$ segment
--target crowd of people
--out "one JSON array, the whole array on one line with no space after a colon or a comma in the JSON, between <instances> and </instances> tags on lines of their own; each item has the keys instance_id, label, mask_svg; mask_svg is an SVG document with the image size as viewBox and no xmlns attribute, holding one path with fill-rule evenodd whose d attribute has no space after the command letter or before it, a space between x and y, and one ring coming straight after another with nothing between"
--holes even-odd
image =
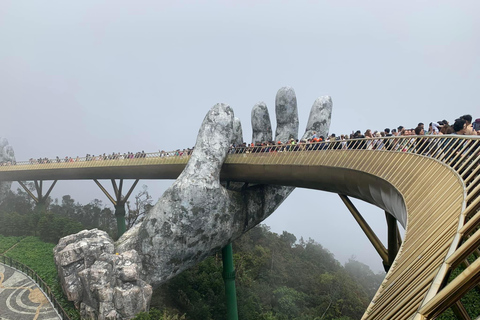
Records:
<instances>
[{"instance_id":1,"label":"crowd of people","mask_svg":"<svg viewBox=\"0 0 480 320\"><path fill-rule=\"evenodd\" d=\"M44 158L37 158L39 159L30 158L28 164L36 164L59 163L63 163L83 161L92 161L115 160L119 160L139 158L145 158L147 154L143 151L134 153L132 152L122 153L116 153L106 154L106 153L99 155L95 156L95 155L88 154L83 158L78 157L74 158L67 156L63 158L58 157L58 156L54 159L50 159L46 157ZM7 164L2 164L3 165L9 165Z\"/></svg>"},{"instance_id":2,"label":"crowd of people","mask_svg":"<svg viewBox=\"0 0 480 320\"><path fill-rule=\"evenodd\" d=\"M147 153L143 150L139 152L116 153L96 155L86 154L86 156L82 158L78 156L74 158L67 156L63 158L58 157L58 156L54 159L50 159L46 157L37 159L31 158L29 159L28 164L37 164L60 163L67 163L83 161L94 161L117 160L138 159L147 157ZM193 149L186 149L167 152L162 150L157 153L150 154L153 157L165 157L176 156L191 155ZM0 166L11 165L18 164L15 162L10 162L4 161L0 162Z\"/></svg>"},{"instance_id":3,"label":"crowd of people","mask_svg":"<svg viewBox=\"0 0 480 320\"><path fill-rule=\"evenodd\" d=\"M409 129L402 126L390 130L390 128L386 128L382 131L375 131L373 132L368 128L362 136L360 129L349 136L352 139L363 138L367 138L397 136L404 136L415 135L419 136L424 135L440 135L447 134L470 135L480 135L480 118L472 122L472 115L463 115L455 120L452 125L446 120L442 120L435 122L430 122L427 131L425 131L424 123L420 123L414 128ZM347 139L348 135L342 135L340 139Z\"/></svg>"},{"instance_id":4,"label":"crowd of people","mask_svg":"<svg viewBox=\"0 0 480 320\"><path fill-rule=\"evenodd\" d=\"M451 126L447 120L443 120L436 122L430 122L427 132L425 130L424 123L420 123L414 128L407 128L400 126L392 129L386 128L382 131L373 131L369 128L362 134L361 130L354 131L350 134L343 134L338 136L333 133L325 137L314 132L310 138L304 139L291 139L285 143L281 141L276 142L274 141L256 142L249 144L243 143L242 145L232 146L230 153L251 153L277 151L320 150L330 147L326 144L317 143L320 142L339 142L332 147L335 149L348 149L352 147L363 149L377 149L388 148L390 150L397 150L403 145L392 141L379 138L388 137L396 137L434 135L447 135L451 134L464 135L480 135L480 118L475 120L472 124L472 115L464 115L455 120ZM354 142L358 139L366 139L355 144Z\"/></svg>"},{"instance_id":5,"label":"crowd of people","mask_svg":"<svg viewBox=\"0 0 480 320\"><path fill-rule=\"evenodd\" d=\"M335 149L347 149L354 145L351 141L359 139L364 139L354 148L371 149L380 149L385 148L392 149L401 146L380 138L385 137L423 136L426 135L447 135L451 134L462 135L480 135L480 118L472 121L472 115L464 115L455 120L452 125L446 120L434 122L430 122L426 131L424 123L420 123L414 128L407 128L400 126L392 129L386 128L382 131L373 131L369 128L363 133L359 130L355 131L350 134L344 134L337 136L333 133L325 137L314 132L310 138L306 139L291 139L288 141L270 141L246 143L231 146L230 153L250 153L278 151L317 150L328 148L328 145L318 142L340 142L335 145ZM131 159L146 158L147 154L143 151L137 152L102 154L97 156L88 154L83 158L78 157L74 158L68 156L61 158L57 156L55 159L41 158L37 159L31 158L27 164L66 163L70 162L87 161L122 160ZM193 148L188 148L182 150L178 149L174 151L166 151L162 150L157 153L149 155L149 157L168 157L189 156L193 152ZM16 161L1 161L0 166L16 165Z\"/></svg>"}]
</instances>

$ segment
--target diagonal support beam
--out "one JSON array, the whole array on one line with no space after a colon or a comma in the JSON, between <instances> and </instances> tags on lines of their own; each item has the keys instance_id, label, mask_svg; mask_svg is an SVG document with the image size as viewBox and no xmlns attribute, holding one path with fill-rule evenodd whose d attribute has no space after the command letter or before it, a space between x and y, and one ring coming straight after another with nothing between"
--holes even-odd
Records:
<instances>
[{"instance_id":1,"label":"diagonal support beam","mask_svg":"<svg viewBox=\"0 0 480 320\"><path fill-rule=\"evenodd\" d=\"M112 203L115 207L117 204L117 202L109 193L97 179L93 179L94 181L97 185L107 197Z\"/></svg>"},{"instance_id":2,"label":"diagonal support beam","mask_svg":"<svg viewBox=\"0 0 480 320\"><path fill-rule=\"evenodd\" d=\"M119 184L119 186L117 196L117 204L122 201L122 195L123 183L123 179L120 179Z\"/></svg>"},{"instance_id":3,"label":"diagonal support beam","mask_svg":"<svg viewBox=\"0 0 480 320\"><path fill-rule=\"evenodd\" d=\"M347 196L339 194L340 197L351 213L374 247L384 262L384 264L388 264L389 259L387 250L379 239L362 216Z\"/></svg>"},{"instance_id":4,"label":"diagonal support beam","mask_svg":"<svg viewBox=\"0 0 480 320\"><path fill-rule=\"evenodd\" d=\"M34 195L33 194L28 188L22 181L18 181L18 182L27 193L34 201L36 203L40 202L39 201L39 199Z\"/></svg>"},{"instance_id":5,"label":"diagonal support beam","mask_svg":"<svg viewBox=\"0 0 480 320\"><path fill-rule=\"evenodd\" d=\"M114 190L114 196L112 196L100 182L96 179L94 179L94 180L97 185L112 203L115 206L120 205L124 205L129 198L139 181L137 178L130 188L127 193L123 198L122 194L123 184L123 179L120 179L118 187L115 180L111 179L112 186Z\"/></svg>"},{"instance_id":6,"label":"diagonal support beam","mask_svg":"<svg viewBox=\"0 0 480 320\"><path fill-rule=\"evenodd\" d=\"M126 195L122 200L124 202L126 202L130 196L137 184L139 180L140 179L136 179L135 181L129 190Z\"/></svg>"},{"instance_id":7,"label":"diagonal support beam","mask_svg":"<svg viewBox=\"0 0 480 320\"><path fill-rule=\"evenodd\" d=\"M46 201L57 182L57 180L54 180L52 184L48 189L46 194L43 194L43 180L34 180L34 184L37 194L37 196L34 195L22 181L18 181L18 182L31 198L34 200L35 204L35 208L37 212L44 212L46 209Z\"/></svg>"},{"instance_id":8,"label":"diagonal support beam","mask_svg":"<svg viewBox=\"0 0 480 320\"><path fill-rule=\"evenodd\" d=\"M42 200L42 194L43 182L42 180L38 181L39 180L34 180L34 182L38 197L37 195L37 197L40 203Z\"/></svg>"},{"instance_id":9,"label":"diagonal support beam","mask_svg":"<svg viewBox=\"0 0 480 320\"><path fill-rule=\"evenodd\" d=\"M119 190L117 185L115 179L111 179L112 186L114 190L115 198L118 200L120 198L119 194Z\"/></svg>"},{"instance_id":10,"label":"diagonal support beam","mask_svg":"<svg viewBox=\"0 0 480 320\"><path fill-rule=\"evenodd\" d=\"M47 191L47 193L42 197L46 199L50 194L56 184L58 180L54 180L54 181Z\"/></svg>"},{"instance_id":11,"label":"diagonal support beam","mask_svg":"<svg viewBox=\"0 0 480 320\"><path fill-rule=\"evenodd\" d=\"M114 196L112 196L98 180L94 178L94 181L97 185L107 197L111 201L115 208L115 214L117 222L117 232L119 237L126 231L126 227L125 214L126 216L125 204L128 199L136 186L139 180L137 178L128 191L125 197L122 196L123 182L124 179L120 179L117 187L116 179L111 179L112 186L114 191Z\"/></svg>"},{"instance_id":12,"label":"diagonal support beam","mask_svg":"<svg viewBox=\"0 0 480 320\"><path fill-rule=\"evenodd\" d=\"M464 306L459 299L455 304L452 305L451 309L458 319L465 320L471 320L471 318L468 313Z\"/></svg>"},{"instance_id":13,"label":"diagonal support beam","mask_svg":"<svg viewBox=\"0 0 480 320\"><path fill-rule=\"evenodd\" d=\"M36 204L44 202L48 197L56 184L58 180L54 180L52 184L48 189L46 194L44 196L43 193L43 180L34 180L34 183L37 194L37 196L34 195L22 181L18 181L18 182L21 186L34 201Z\"/></svg>"}]
</instances>

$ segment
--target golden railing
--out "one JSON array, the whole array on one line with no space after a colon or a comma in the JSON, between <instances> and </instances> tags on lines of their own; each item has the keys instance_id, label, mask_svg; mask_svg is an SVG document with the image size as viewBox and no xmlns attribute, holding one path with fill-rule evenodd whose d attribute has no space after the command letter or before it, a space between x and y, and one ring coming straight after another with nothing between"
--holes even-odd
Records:
<instances>
[{"instance_id":1,"label":"golden railing","mask_svg":"<svg viewBox=\"0 0 480 320\"><path fill-rule=\"evenodd\" d=\"M380 206L393 215L406 227L405 238L397 256L385 279L362 319L433 319L450 307L462 318L470 319L459 299L480 283L480 250L480 227L480 138L469 136L444 135L440 136L416 136L324 142L316 144L276 145L230 149L222 171L222 179L259 183L268 183L290 185L326 190L356 197ZM172 178L179 174L189 158L188 152L180 154L172 153L151 153L139 158L90 160L85 158L79 158L72 162L50 161L43 163L18 162L14 165L0 166L0 180L22 180L11 178L16 175L33 179L58 174L60 179L67 179L68 175L61 176L60 171L77 172L77 179L85 179L97 174L113 177L123 178L137 174L154 178ZM449 279L451 272L460 265L464 269L455 279ZM358 184L358 191L350 187ZM396 201L402 204L391 204Z\"/></svg>"}]
</instances>

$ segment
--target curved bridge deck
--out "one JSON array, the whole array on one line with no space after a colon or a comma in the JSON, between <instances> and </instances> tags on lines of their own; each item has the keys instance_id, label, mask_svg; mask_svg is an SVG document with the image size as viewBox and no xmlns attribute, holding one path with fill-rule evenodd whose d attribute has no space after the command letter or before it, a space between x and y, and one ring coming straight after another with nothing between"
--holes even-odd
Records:
<instances>
[{"instance_id":1,"label":"curved bridge deck","mask_svg":"<svg viewBox=\"0 0 480 320\"><path fill-rule=\"evenodd\" d=\"M465 259L477 251L480 241L480 232L476 231L480 221L479 204L480 182L480 139L462 136L429 136L420 138L411 137L324 143L319 145L275 146L268 149L236 149L226 158L221 178L225 180L286 185L323 190L362 199L383 209L395 217L406 229L405 239L385 279L362 319L417 319L434 318L452 305L462 312L460 298L480 282L480 258L469 264ZM20 164L0 167L0 180L112 179L116 178L149 179L175 179L188 161L188 156L161 156L157 154L148 154L143 158L93 161L57 162L38 164ZM466 269L451 282L447 283L450 272L462 263Z\"/></svg>"}]
</instances>

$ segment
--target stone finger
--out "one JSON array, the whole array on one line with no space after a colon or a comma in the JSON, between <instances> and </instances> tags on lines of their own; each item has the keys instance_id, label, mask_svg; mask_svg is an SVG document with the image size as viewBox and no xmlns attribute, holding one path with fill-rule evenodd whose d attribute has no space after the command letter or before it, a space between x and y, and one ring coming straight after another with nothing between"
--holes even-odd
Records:
<instances>
[{"instance_id":1,"label":"stone finger","mask_svg":"<svg viewBox=\"0 0 480 320\"><path fill-rule=\"evenodd\" d=\"M269 114L267 106L264 102L258 102L252 109L251 115L252 135L252 142L256 144L257 143L262 143L268 141L272 141L272 128Z\"/></svg>"},{"instance_id":2,"label":"stone finger","mask_svg":"<svg viewBox=\"0 0 480 320\"><path fill-rule=\"evenodd\" d=\"M283 87L278 90L275 101L276 105L275 107L277 123L276 131L275 136L275 141L280 141L284 143L291 139L298 139L298 133L299 123L296 97L294 89L291 87Z\"/></svg>"},{"instance_id":3,"label":"stone finger","mask_svg":"<svg viewBox=\"0 0 480 320\"><path fill-rule=\"evenodd\" d=\"M331 120L332 106L333 106L331 96L323 96L316 99L312 106L309 117L305 132L302 139L311 139L315 131L317 136L318 137L323 136L324 138L328 136Z\"/></svg>"},{"instance_id":4,"label":"stone finger","mask_svg":"<svg viewBox=\"0 0 480 320\"><path fill-rule=\"evenodd\" d=\"M238 146L242 145L243 141L243 133L240 119L236 117L234 117L233 126L233 136L231 145Z\"/></svg>"}]
</instances>

